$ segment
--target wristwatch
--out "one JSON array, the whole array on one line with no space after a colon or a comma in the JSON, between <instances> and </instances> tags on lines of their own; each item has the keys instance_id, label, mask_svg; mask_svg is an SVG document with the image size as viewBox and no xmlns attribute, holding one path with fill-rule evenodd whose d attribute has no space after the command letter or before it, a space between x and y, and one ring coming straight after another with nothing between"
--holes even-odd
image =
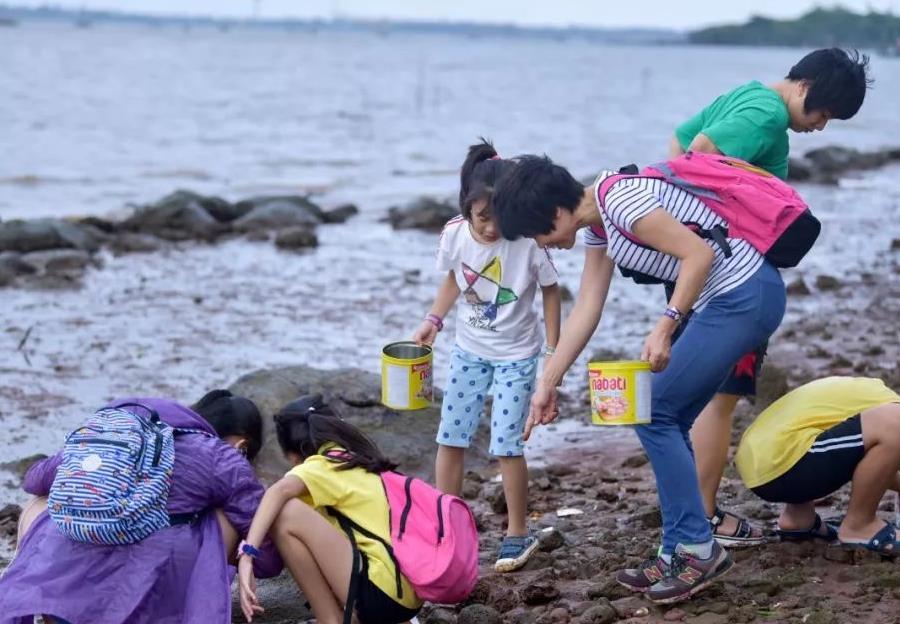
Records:
<instances>
[{"instance_id":1,"label":"wristwatch","mask_svg":"<svg viewBox=\"0 0 900 624\"><path fill-rule=\"evenodd\" d=\"M674 306L670 306L665 309L664 315L679 324L682 322L684 314Z\"/></svg>"}]
</instances>

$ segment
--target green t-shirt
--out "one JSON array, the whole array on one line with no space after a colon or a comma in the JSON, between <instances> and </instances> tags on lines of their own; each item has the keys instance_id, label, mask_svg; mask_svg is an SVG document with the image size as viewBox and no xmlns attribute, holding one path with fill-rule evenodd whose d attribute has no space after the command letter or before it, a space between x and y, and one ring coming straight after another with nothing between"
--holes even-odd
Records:
<instances>
[{"instance_id":1,"label":"green t-shirt","mask_svg":"<svg viewBox=\"0 0 900 624\"><path fill-rule=\"evenodd\" d=\"M699 113L677 127L676 136L682 148L686 150L697 134L702 133L710 139L721 153L747 161L768 171L785 180L788 172L789 139L787 133L790 119L788 109L778 93L757 81L752 81L720 96Z\"/></svg>"}]
</instances>

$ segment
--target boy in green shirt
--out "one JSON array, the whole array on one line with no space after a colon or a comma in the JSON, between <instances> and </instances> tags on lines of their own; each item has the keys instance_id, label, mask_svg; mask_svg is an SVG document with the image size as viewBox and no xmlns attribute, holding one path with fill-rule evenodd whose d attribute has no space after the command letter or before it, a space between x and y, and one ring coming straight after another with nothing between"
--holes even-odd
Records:
<instances>
[{"instance_id":1,"label":"boy in green shirt","mask_svg":"<svg viewBox=\"0 0 900 624\"><path fill-rule=\"evenodd\" d=\"M802 58L781 81L768 87L755 80L720 96L700 112L677 127L670 144L670 158L688 151L718 153L742 159L762 168L783 179L787 178L789 145L787 130L806 132L824 129L831 119L849 119L859 111L869 84L867 56L837 48L815 50ZM747 520L717 509L716 494L725 467L731 437L732 413L740 397L755 395L755 378L760 369L767 345L761 347L741 360L719 392L695 421L691 434L704 504L717 541L726 546L755 546L765 541L761 531L751 526Z\"/></svg>"}]
</instances>

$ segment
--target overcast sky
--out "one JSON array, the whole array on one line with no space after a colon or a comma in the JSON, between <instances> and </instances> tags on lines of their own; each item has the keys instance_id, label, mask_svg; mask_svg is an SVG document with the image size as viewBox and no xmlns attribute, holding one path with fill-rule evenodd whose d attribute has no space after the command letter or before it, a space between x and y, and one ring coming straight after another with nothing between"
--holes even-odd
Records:
<instances>
[{"instance_id":1,"label":"overcast sky","mask_svg":"<svg viewBox=\"0 0 900 624\"><path fill-rule=\"evenodd\" d=\"M816 5L833 6L833 2L815 2L811 0L758 0L750 1L706 0L468 0L257 0L261 17L350 17L493 22L535 25L646 26L682 29L718 23L742 21L753 13L776 17L796 17ZM71 8L108 9L133 12L179 14L198 14L246 18L253 13L254 0L49 0L7 0L10 4L33 6L49 4ZM872 9L900 13L900 0L844 0L841 5L857 11Z\"/></svg>"}]
</instances>

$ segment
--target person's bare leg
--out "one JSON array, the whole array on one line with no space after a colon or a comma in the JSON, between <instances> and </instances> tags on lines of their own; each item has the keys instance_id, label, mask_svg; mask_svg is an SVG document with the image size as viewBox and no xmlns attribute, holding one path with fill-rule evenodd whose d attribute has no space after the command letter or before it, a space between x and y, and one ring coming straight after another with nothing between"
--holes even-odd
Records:
<instances>
[{"instance_id":1,"label":"person's bare leg","mask_svg":"<svg viewBox=\"0 0 900 624\"><path fill-rule=\"evenodd\" d=\"M347 599L353 563L352 548L347 536L333 526L312 508L295 498L287 502L275 522L271 535L288 570L310 603L317 622L321 624L340 624L343 619L343 606Z\"/></svg>"},{"instance_id":2,"label":"person's bare leg","mask_svg":"<svg viewBox=\"0 0 900 624\"><path fill-rule=\"evenodd\" d=\"M816 512L814 502L810 502L799 504L786 504L779 518L778 525L779 528L786 531L801 531L810 529L815 523Z\"/></svg>"},{"instance_id":3,"label":"person's bare leg","mask_svg":"<svg viewBox=\"0 0 900 624\"><path fill-rule=\"evenodd\" d=\"M736 395L717 393L697 418L691 430L691 440L694 451L699 483L707 517L712 516L715 510L717 492L726 466L732 431L732 415L740 396ZM727 517L722 529L727 533L732 533L735 528L733 518Z\"/></svg>"},{"instance_id":4,"label":"person's bare leg","mask_svg":"<svg viewBox=\"0 0 900 624\"><path fill-rule=\"evenodd\" d=\"M462 488L465 448L439 445L435 463L436 485L440 491L459 497Z\"/></svg>"},{"instance_id":5,"label":"person's bare leg","mask_svg":"<svg viewBox=\"0 0 900 624\"><path fill-rule=\"evenodd\" d=\"M884 521L877 518L876 513L879 504L884 494L891 485L895 484L900 466L900 404L885 404L862 412L861 419L865 455L856 468L853 475L851 493L848 509L839 531L840 541L851 542L866 542L884 526Z\"/></svg>"},{"instance_id":6,"label":"person's bare leg","mask_svg":"<svg viewBox=\"0 0 900 624\"><path fill-rule=\"evenodd\" d=\"M215 509L216 517L220 528L226 559L231 565L236 565L236 558L237 548L239 541L239 535L237 531L230 522L221 508Z\"/></svg>"},{"instance_id":7,"label":"person's bare leg","mask_svg":"<svg viewBox=\"0 0 900 624\"><path fill-rule=\"evenodd\" d=\"M31 527L40 514L47 510L47 497L35 497L27 501L20 514L18 523L17 538L17 546Z\"/></svg>"},{"instance_id":8,"label":"person's bare leg","mask_svg":"<svg viewBox=\"0 0 900 624\"><path fill-rule=\"evenodd\" d=\"M502 481L508 512L508 521L507 536L524 536L528 534L527 523L528 483L528 475L527 464L524 456L517 457L500 457L499 460L501 469Z\"/></svg>"}]
</instances>

